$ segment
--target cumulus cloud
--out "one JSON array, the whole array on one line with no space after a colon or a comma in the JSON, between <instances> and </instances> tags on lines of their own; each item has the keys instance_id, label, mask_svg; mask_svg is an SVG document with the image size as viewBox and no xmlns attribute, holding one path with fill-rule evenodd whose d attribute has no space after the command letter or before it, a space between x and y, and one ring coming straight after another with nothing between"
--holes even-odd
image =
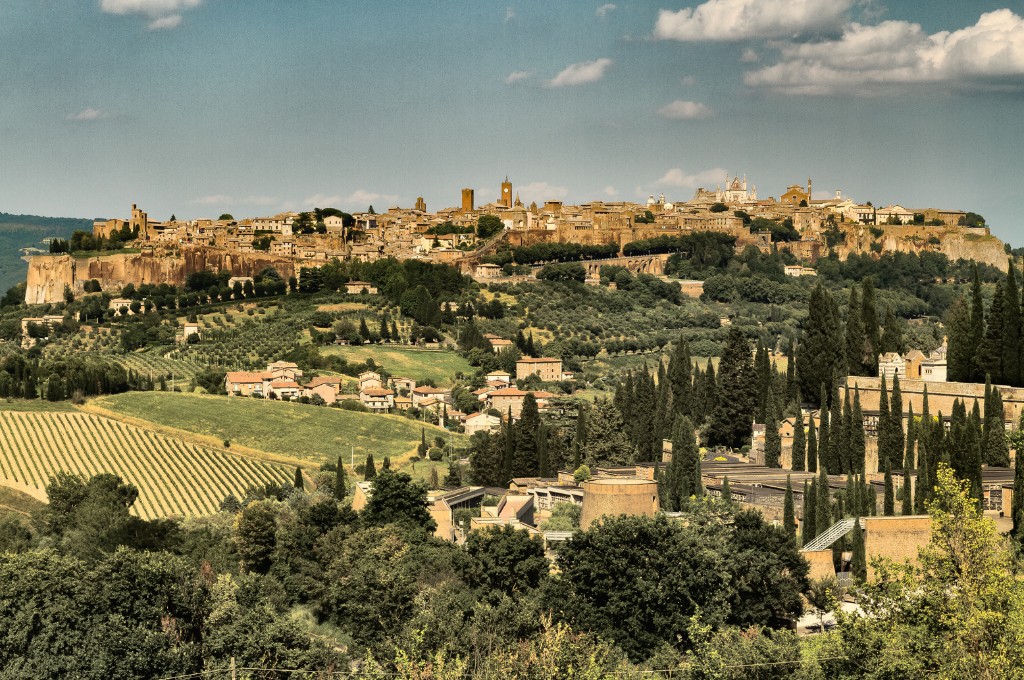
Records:
<instances>
[{"instance_id":1,"label":"cumulus cloud","mask_svg":"<svg viewBox=\"0 0 1024 680\"><path fill-rule=\"evenodd\" d=\"M708 169L694 174L687 174L680 168L671 168L663 176L654 183L656 186L663 187L689 188L694 189L701 186L711 185L722 180L727 174L726 170L721 168Z\"/></svg>"},{"instance_id":2,"label":"cumulus cloud","mask_svg":"<svg viewBox=\"0 0 1024 680\"><path fill-rule=\"evenodd\" d=\"M531 183L516 187L516 191L524 203L528 204L534 201L540 204L548 200L561 200L567 197L569 193L567 187L554 185L547 182L540 181Z\"/></svg>"},{"instance_id":3,"label":"cumulus cloud","mask_svg":"<svg viewBox=\"0 0 1024 680\"><path fill-rule=\"evenodd\" d=\"M751 48L746 48L743 52L739 60L744 63L754 63L759 61L760 57L756 51Z\"/></svg>"},{"instance_id":4,"label":"cumulus cloud","mask_svg":"<svg viewBox=\"0 0 1024 680\"><path fill-rule=\"evenodd\" d=\"M95 121L107 117L107 114L103 111L93 108L86 108L79 112L67 116L67 120L80 122Z\"/></svg>"},{"instance_id":5,"label":"cumulus cloud","mask_svg":"<svg viewBox=\"0 0 1024 680\"><path fill-rule=\"evenodd\" d=\"M149 18L148 30L157 30L175 28L182 23L181 11L198 7L203 0L100 0L100 7L103 12L118 15L135 15Z\"/></svg>"},{"instance_id":6,"label":"cumulus cloud","mask_svg":"<svg viewBox=\"0 0 1024 680\"><path fill-rule=\"evenodd\" d=\"M604 18L609 13L617 9L616 5L612 3L605 3L596 9L596 16Z\"/></svg>"},{"instance_id":7,"label":"cumulus cloud","mask_svg":"<svg viewBox=\"0 0 1024 680\"><path fill-rule=\"evenodd\" d=\"M957 87L992 87L1024 89L1024 20L1009 9L1002 9L981 15L976 24L959 30L927 34L919 24L902 21L888 21L871 26L854 23L846 27L839 39L810 43L781 45L778 63L745 74L744 79L749 86L768 88L791 94L821 95L838 93L857 94L881 94L902 86L917 84L945 84Z\"/></svg>"},{"instance_id":8,"label":"cumulus cloud","mask_svg":"<svg viewBox=\"0 0 1024 680\"><path fill-rule=\"evenodd\" d=\"M509 74L505 79L505 84L512 84L528 79L532 74L532 72L523 70L524 71L514 71Z\"/></svg>"},{"instance_id":9,"label":"cumulus cloud","mask_svg":"<svg viewBox=\"0 0 1024 680\"><path fill-rule=\"evenodd\" d=\"M690 101L676 100L664 106L657 111L658 115L664 118L675 120L685 120L706 118L710 117L713 113L712 109L706 105L702 103Z\"/></svg>"},{"instance_id":10,"label":"cumulus cloud","mask_svg":"<svg viewBox=\"0 0 1024 680\"><path fill-rule=\"evenodd\" d=\"M613 186L609 185L604 188L603 192L606 196L613 197L617 195L618 193L617 189Z\"/></svg>"},{"instance_id":11,"label":"cumulus cloud","mask_svg":"<svg viewBox=\"0 0 1024 680\"><path fill-rule=\"evenodd\" d=\"M613 63L610 58L600 58L596 60L571 64L546 83L550 87L572 86L600 81Z\"/></svg>"},{"instance_id":12,"label":"cumulus cloud","mask_svg":"<svg viewBox=\"0 0 1024 680\"><path fill-rule=\"evenodd\" d=\"M686 41L732 41L762 38L780 38L834 31L841 28L855 0L708 0L697 7L678 10L660 10L654 31L655 39Z\"/></svg>"}]
</instances>

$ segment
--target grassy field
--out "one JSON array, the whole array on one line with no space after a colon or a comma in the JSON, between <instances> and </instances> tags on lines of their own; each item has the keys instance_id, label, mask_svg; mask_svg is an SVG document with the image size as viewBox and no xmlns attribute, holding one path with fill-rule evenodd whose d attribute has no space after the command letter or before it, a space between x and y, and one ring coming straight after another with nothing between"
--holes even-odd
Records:
<instances>
[{"instance_id":1,"label":"grassy field","mask_svg":"<svg viewBox=\"0 0 1024 680\"><path fill-rule=\"evenodd\" d=\"M400 416L362 413L295 403L242 398L156 392L133 392L94 399L90 404L114 413L209 437L218 442L225 440L250 449L317 464L334 460L340 455L347 464L354 446L356 462L362 462L368 453L373 453L378 463L387 455L394 460L414 450L420 441L421 428L425 427L428 439L441 434L448 438L448 433L432 425L425 425ZM465 439L456 434L456 447Z\"/></svg>"},{"instance_id":2,"label":"grassy field","mask_svg":"<svg viewBox=\"0 0 1024 680\"><path fill-rule=\"evenodd\" d=\"M133 509L140 517L147 518L211 514L216 511L221 501L230 493L241 498L249 486L260 486L269 481L290 482L294 471L289 467L193 444L89 413L0 411L0 483L41 500L45 500L45 486L57 472L76 473L86 477L103 472L116 474L139 488L139 497Z\"/></svg>"},{"instance_id":3,"label":"grassy field","mask_svg":"<svg viewBox=\"0 0 1024 680\"><path fill-rule=\"evenodd\" d=\"M6 515L15 515L23 518L27 518L34 511L43 507L44 503L30 495L25 493L8 487L0 486L0 519Z\"/></svg>"},{"instance_id":4,"label":"grassy field","mask_svg":"<svg viewBox=\"0 0 1024 680\"><path fill-rule=\"evenodd\" d=\"M452 379L457 372L468 374L474 370L465 359L453 351L433 350L425 350L398 346L376 345L352 346L334 345L321 350L325 354L341 356L351 363L361 363L371 358L377 364L395 376L408 377L418 381L433 380L439 385Z\"/></svg>"},{"instance_id":5,"label":"grassy field","mask_svg":"<svg viewBox=\"0 0 1024 680\"><path fill-rule=\"evenodd\" d=\"M40 400L5 399L0 401L0 411L25 412L63 412L75 410L68 402L52 402Z\"/></svg>"}]
</instances>

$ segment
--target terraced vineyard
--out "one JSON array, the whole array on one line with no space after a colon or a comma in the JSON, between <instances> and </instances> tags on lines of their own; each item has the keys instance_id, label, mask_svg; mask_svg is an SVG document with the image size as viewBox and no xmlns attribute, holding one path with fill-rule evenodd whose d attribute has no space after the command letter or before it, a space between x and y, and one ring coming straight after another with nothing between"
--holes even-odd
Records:
<instances>
[{"instance_id":1,"label":"terraced vineyard","mask_svg":"<svg viewBox=\"0 0 1024 680\"><path fill-rule=\"evenodd\" d=\"M283 466L194 445L95 415L69 412L26 412L0 411L0 483L41 498L50 477L59 471L81 474L86 477L102 472L117 474L140 489L134 511L144 519L163 517L210 514L216 511L221 500L231 493L240 498L248 487L269 482L289 482L294 472Z\"/></svg>"}]
</instances>

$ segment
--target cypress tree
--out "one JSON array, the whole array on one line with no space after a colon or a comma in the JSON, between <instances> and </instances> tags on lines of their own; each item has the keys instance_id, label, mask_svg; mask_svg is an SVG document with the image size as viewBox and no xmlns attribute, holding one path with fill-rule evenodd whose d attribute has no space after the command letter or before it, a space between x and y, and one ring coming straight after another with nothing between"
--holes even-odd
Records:
<instances>
[{"instance_id":1,"label":"cypress tree","mask_svg":"<svg viewBox=\"0 0 1024 680\"><path fill-rule=\"evenodd\" d=\"M337 463L337 468L334 493L337 500L340 500L344 498L347 492L346 485L346 473L345 473L341 457L339 456Z\"/></svg>"},{"instance_id":2,"label":"cypress tree","mask_svg":"<svg viewBox=\"0 0 1024 680\"><path fill-rule=\"evenodd\" d=\"M819 469L824 468L834 469L829 467L831 464L831 456L829 450L831 441L830 434L830 428L834 425L838 426L838 423L831 423L827 403L827 392L822 384L821 395L822 406L819 413L818 445L817 449L818 465Z\"/></svg>"},{"instance_id":3,"label":"cypress tree","mask_svg":"<svg viewBox=\"0 0 1024 680\"><path fill-rule=\"evenodd\" d=\"M985 330L984 307L978 266L976 262L973 267L973 275L971 299L971 320L970 347L972 348L970 378L973 383L979 381L985 374L979 361L978 350L982 345Z\"/></svg>"},{"instance_id":4,"label":"cypress tree","mask_svg":"<svg viewBox=\"0 0 1024 680\"><path fill-rule=\"evenodd\" d=\"M536 399L533 393L527 393L524 399L519 420L516 425L515 450L512 460L512 470L511 477L530 477L538 475L540 464L538 454L538 430L542 427Z\"/></svg>"},{"instance_id":5,"label":"cypress tree","mask_svg":"<svg viewBox=\"0 0 1024 680\"><path fill-rule=\"evenodd\" d=\"M888 307L886 311L883 334L881 340L881 353L892 352L903 353L905 350L905 341L903 335L902 323L898 320L892 307Z\"/></svg>"},{"instance_id":6,"label":"cypress tree","mask_svg":"<svg viewBox=\"0 0 1024 680\"><path fill-rule=\"evenodd\" d=\"M863 415L858 386L855 390L853 406L853 413L851 419L851 447L853 462L853 471L859 474L865 474L866 456L866 440Z\"/></svg>"},{"instance_id":7,"label":"cypress tree","mask_svg":"<svg viewBox=\"0 0 1024 680\"><path fill-rule=\"evenodd\" d=\"M690 468L695 465L696 455L692 423L684 416L678 416L673 429L672 446L672 460L666 467L664 481L666 492L665 506L671 511L679 511L683 508L692 491Z\"/></svg>"},{"instance_id":8,"label":"cypress tree","mask_svg":"<svg viewBox=\"0 0 1024 680\"><path fill-rule=\"evenodd\" d=\"M841 474L844 470L842 459L846 444L843 438L844 434L841 403L838 393L831 395L831 408L829 420L829 426L828 469L834 474Z\"/></svg>"},{"instance_id":9,"label":"cypress tree","mask_svg":"<svg viewBox=\"0 0 1024 680\"><path fill-rule=\"evenodd\" d=\"M509 408L503 431L503 435L502 442L503 446L501 476L501 486L506 486L513 476L512 473L516 448L516 437L518 428L516 427L511 414L511 406Z\"/></svg>"},{"instance_id":10,"label":"cypress tree","mask_svg":"<svg viewBox=\"0 0 1024 680\"><path fill-rule=\"evenodd\" d=\"M583 451L586 446L587 438L587 429L586 425L587 413L587 409L585 404L581 402L577 416L573 455L573 470L578 469L582 463L583 457ZM659 455L658 460L662 459Z\"/></svg>"},{"instance_id":11,"label":"cypress tree","mask_svg":"<svg viewBox=\"0 0 1024 680\"><path fill-rule=\"evenodd\" d=\"M970 477L972 495L977 499L979 510L982 506L983 498L981 431L982 427L979 403L975 400L970 414L967 421L967 459Z\"/></svg>"},{"instance_id":12,"label":"cypress tree","mask_svg":"<svg viewBox=\"0 0 1024 680\"><path fill-rule=\"evenodd\" d=\"M383 459L381 467L381 471L390 470L391 468L390 458L386 455Z\"/></svg>"},{"instance_id":13,"label":"cypress tree","mask_svg":"<svg viewBox=\"0 0 1024 680\"><path fill-rule=\"evenodd\" d=\"M757 406L754 417L756 422L767 423L768 411L768 403L770 399L771 381L771 368L766 347L759 341L755 351L754 362L754 367L756 378Z\"/></svg>"},{"instance_id":14,"label":"cypress tree","mask_svg":"<svg viewBox=\"0 0 1024 680\"><path fill-rule=\"evenodd\" d=\"M971 313L965 300L962 296L956 299L950 307L947 316L948 341L947 362L948 377L950 381L959 382L971 381L974 356L979 346L971 344L973 331Z\"/></svg>"},{"instance_id":15,"label":"cypress tree","mask_svg":"<svg viewBox=\"0 0 1024 680\"><path fill-rule=\"evenodd\" d=\"M918 428L916 419L914 415L913 407L912 403L908 405L908 415L906 441L905 452L903 467L908 475L914 467L914 448L917 437Z\"/></svg>"},{"instance_id":16,"label":"cypress tree","mask_svg":"<svg viewBox=\"0 0 1024 680\"><path fill-rule=\"evenodd\" d=\"M770 403L768 407L767 415L765 421L764 463L766 467L776 468L781 466L781 440L779 432L778 421L774 405Z\"/></svg>"},{"instance_id":17,"label":"cypress tree","mask_svg":"<svg viewBox=\"0 0 1024 680\"><path fill-rule=\"evenodd\" d=\"M1020 299L1015 270L1012 261L1007 271L1003 302L1003 318L1002 359L1003 379L1007 385L1021 385L1021 322Z\"/></svg>"},{"instance_id":18,"label":"cypress tree","mask_svg":"<svg viewBox=\"0 0 1024 680\"><path fill-rule=\"evenodd\" d=\"M891 400L889 408L892 425L890 429L890 435L892 439L891 449L890 467L898 467L902 461L904 452L905 442L903 427L903 402L898 375L894 375Z\"/></svg>"},{"instance_id":19,"label":"cypress tree","mask_svg":"<svg viewBox=\"0 0 1024 680\"><path fill-rule=\"evenodd\" d=\"M876 298L872 277L868 277L863 280L862 285L861 301L862 305L861 320L864 328L865 346L864 354L867 365L865 366L867 375L876 375L878 368L878 356L881 345L879 323L876 304Z\"/></svg>"},{"instance_id":20,"label":"cypress tree","mask_svg":"<svg viewBox=\"0 0 1024 680\"><path fill-rule=\"evenodd\" d=\"M677 414L681 413L692 417L694 408L691 359L688 344L681 334L669 362L668 375L668 380L671 386L674 410Z\"/></svg>"},{"instance_id":21,"label":"cypress tree","mask_svg":"<svg viewBox=\"0 0 1024 680\"><path fill-rule=\"evenodd\" d=\"M421 442L418 448L418 456L421 458L427 458L428 447L426 442L425 433L425 428L421 428Z\"/></svg>"},{"instance_id":22,"label":"cypress tree","mask_svg":"<svg viewBox=\"0 0 1024 680\"><path fill-rule=\"evenodd\" d=\"M983 462L989 466L1007 467L1009 463L1009 452L1005 427L1003 403L998 388L992 388L990 393L985 402L985 417L983 447Z\"/></svg>"},{"instance_id":23,"label":"cypress tree","mask_svg":"<svg viewBox=\"0 0 1024 680\"><path fill-rule=\"evenodd\" d=\"M786 352L787 362L785 378L786 380L786 391L785 393L787 401L795 401L799 407L800 403L799 388L796 379L796 353L794 340L790 337Z\"/></svg>"},{"instance_id":24,"label":"cypress tree","mask_svg":"<svg viewBox=\"0 0 1024 680\"><path fill-rule=\"evenodd\" d=\"M808 418L807 453L807 471L812 472L817 472L818 465L817 444L817 438L816 434L813 414L810 414Z\"/></svg>"},{"instance_id":25,"label":"cypress tree","mask_svg":"<svg viewBox=\"0 0 1024 680\"><path fill-rule=\"evenodd\" d=\"M547 478L552 476L552 471L550 468L550 460L548 442L548 433L547 428L542 421L536 432L536 444L538 468L538 475L543 478Z\"/></svg>"},{"instance_id":26,"label":"cypress tree","mask_svg":"<svg viewBox=\"0 0 1024 680\"><path fill-rule=\"evenodd\" d=\"M928 444L922 436L919 440L917 460L918 465L914 488L914 512L921 515L925 510L925 505L930 487L929 479Z\"/></svg>"},{"instance_id":27,"label":"cypress tree","mask_svg":"<svg viewBox=\"0 0 1024 680\"><path fill-rule=\"evenodd\" d=\"M993 299L986 316L987 320L983 339L978 351L977 360L981 371L989 375L994 382L1005 384L1002 367L1003 311L1003 288L1001 284L996 284Z\"/></svg>"},{"instance_id":28,"label":"cypress tree","mask_svg":"<svg viewBox=\"0 0 1024 680\"><path fill-rule=\"evenodd\" d=\"M718 404L711 413L711 420L708 432L709 442L714 445L724 445L737 448L749 440L753 418L756 406L756 385L749 344L740 329L734 326L730 328L720 362L720 371L718 393Z\"/></svg>"},{"instance_id":29,"label":"cypress tree","mask_svg":"<svg viewBox=\"0 0 1024 680\"><path fill-rule=\"evenodd\" d=\"M732 497L730 484L728 476L724 476L721 488L721 497L723 502L727 505L731 505L732 501Z\"/></svg>"},{"instance_id":30,"label":"cypress tree","mask_svg":"<svg viewBox=\"0 0 1024 680\"><path fill-rule=\"evenodd\" d=\"M867 570L866 553L864 535L860 523L860 517L856 517L853 532L853 552L851 568L855 578L862 582L866 581L867 577Z\"/></svg>"},{"instance_id":31,"label":"cypress tree","mask_svg":"<svg viewBox=\"0 0 1024 680\"><path fill-rule=\"evenodd\" d=\"M791 469L795 471L804 471L806 467L806 435L804 425L803 414L799 410L794 422L794 433L791 451Z\"/></svg>"},{"instance_id":32,"label":"cypress tree","mask_svg":"<svg viewBox=\"0 0 1024 680\"><path fill-rule=\"evenodd\" d=\"M911 478L909 469L904 471L903 477L903 481L901 489L901 515L909 515L913 514L913 507L912 509L913 498L911 490Z\"/></svg>"},{"instance_id":33,"label":"cypress tree","mask_svg":"<svg viewBox=\"0 0 1024 680\"><path fill-rule=\"evenodd\" d=\"M293 484L295 488L300 490L304 488L304 483L302 470L301 466L296 466Z\"/></svg>"},{"instance_id":34,"label":"cypress tree","mask_svg":"<svg viewBox=\"0 0 1024 680\"><path fill-rule=\"evenodd\" d=\"M879 398L879 413L876 432L878 456L878 471L884 471L885 467L885 462L888 460L891 453L888 448L891 443L892 439L889 433L891 425L891 420L889 416L889 408L888 393L885 374L881 378L881 382Z\"/></svg>"},{"instance_id":35,"label":"cypress tree","mask_svg":"<svg viewBox=\"0 0 1024 680\"><path fill-rule=\"evenodd\" d=\"M853 410L851 405L849 389L847 388L844 393L844 397L839 447L842 454L840 463L842 471L848 473L856 470L856 461L857 455L855 451Z\"/></svg>"},{"instance_id":36,"label":"cypress tree","mask_svg":"<svg viewBox=\"0 0 1024 680\"><path fill-rule=\"evenodd\" d=\"M1012 524L1012 534L1019 543L1024 543L1024 450L1015 447L1015 468L1011 510ZM1018 435L1024 428L1024 414L1023 412L1018 427Z\"/></svg>"},{"instance_id":37,"label":"cypress tree","mask_svg":"<svg viewBox=\"0 0 1024 680\"><path fill-rule=\"evenodd\" d=\"M794 501L790 475L787 475L787 482L784 500L784 505L783 522L787 535L794 545L796 544L796 528Z\"/></svg>"},{"instance_id":38,"label":"cypress tree","mask_svg":"<svg viewBox=\"0 0 1024 680\"><path fill-rule=\"evenodd\" d=\"M852 375L865 375L864 359L865 339L864 326L861 316L861 301L857 287L852 287L850 293L847 311L845 346L847 357L848 372Z\"/></svg>"},{"instance_id":39,"label":"cypress tree","mask_svg":"<svg viewBox=\"0 0 1024 680\"><path fill-rule=\"evenodd\" d=\"M877 515L877 493L874 485L867 485L867 504L870 516L874 516Z\"/></svg>"},{"instance_id":40,"label":"cypress tree","mask_svg":"<svg viewBox=\"0 0 1024 680\"><path fill-rule=\"evenodd\" d=\"M808 485L807 479L804 483L804 493L803 506L804 510L801 527L801 543L805 545L816 537L816 520L815 516L816 510L816 481L813 477Z\"/></svg>"},{"instance_id":41,"label":"cypress tree","mask_svg":"<svg viewBox=\"0 0 1024 680\"><path fill-rule=\"evenodd\" d=\"M704 487L702 475L702 466L701 457L695 444L696 453L695 457L693 489L694 496L701 499L704 495Z\"/></svg>"},{"instance_id":42,"label":"cypress tree","mask_svg":"<svg viewBox=\"0 0 1024 680\"><path fill-rule=\"evenodd\" d=\"M830 489L826 469L823 464L820 468L817 484L817 494L815 512L815 523L816 535L819 535L829 529L832 523Z\"/></svg>"},{"instance_id":43,"label":"cypress tree","mask_svg":"<svg viewBox=\"0 0 1024 680\"><path fill-rule=\"evenodd\" d=\"M822 385L826 385L826 389L831 390L835 376L845 369L846 359L844 340L840 329L839 316L835 301L822 283L818 282L812 291L809 302L809 313L804 323L797 370L801 394L813 397Z\"/></svg>"},{"instance_id":44,"label":"cypress tree","mask_svg":"<svg viewBox=\"0 0 1024 680\"><path fill-rule=\"evenodd\" d=\"M888 467L884 476L884 487L883 514L886 516L895 516L895 499L893 481L891 471Z\"/></svg>"},{"instance_id":45,"label":"cypress tree","mask_svg":"<svg viewBox=\"0 0 1024 680\"><path fill-rule=\"evenodd\" d=\"M364 470L364 480L369 481L375 478L376 474L376 468L374 458L372 453L367 454Z\"/></svg>"},{"instance_id":46,"label":"cypress tree","mask_svg":"<svg viewBox=\"0 0 1024 680\"><path fill-rule=\"evenodd\" d=\"M707 417L714 413L717 408L719 399L718 392L718 382L715 369L709 357L704 375L704 380L705 402L704 406L705 416Z\"/></svg>"}]
</instances>

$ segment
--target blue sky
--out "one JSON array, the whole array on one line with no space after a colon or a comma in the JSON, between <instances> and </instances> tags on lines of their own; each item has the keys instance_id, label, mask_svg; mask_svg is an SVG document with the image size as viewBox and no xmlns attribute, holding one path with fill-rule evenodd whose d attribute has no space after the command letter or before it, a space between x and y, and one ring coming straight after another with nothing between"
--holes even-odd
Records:
<instances>
[{"instance_id":1,"label":"blue sky","mask_svg":"<svg viewBox=\"0 0 1024 680\"><path fill-rule=\"evenodd\" d=\"M331 205L351 210L411 204L422 194L430 210L457 204L461 186L475 186L479 202L493 200L506 173L525 200L640 200L663 191L670 200L688 200L696 187L720 184L725 172L746 174L762 196L781 194L787 185L813 178L816 195L840 190L857 200L973 210L986 215L996 234L1018 245L1024 242L1019 206L1024 162L1024 1L881 0L709 0L705 3L476 1L196 0L2 0L0 12L0 211L71 216L123 216L134 201L155 217L248 216Z\"/></svg>"}]
</instances>

